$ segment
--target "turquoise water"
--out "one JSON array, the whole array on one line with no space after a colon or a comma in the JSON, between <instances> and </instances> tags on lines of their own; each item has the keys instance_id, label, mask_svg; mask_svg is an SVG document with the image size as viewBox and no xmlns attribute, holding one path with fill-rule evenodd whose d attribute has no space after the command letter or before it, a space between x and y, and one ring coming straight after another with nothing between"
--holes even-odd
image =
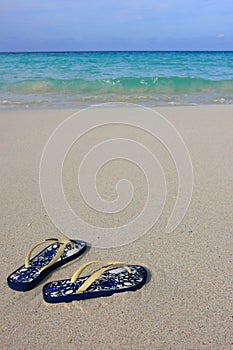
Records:
<instances>
[{"instance_id":1,"label":"turquoise water","mask_svg":"<svg viewBox=\"0 0 233 350\"><path fill-rule=\"evenodd\" d=\"M10 53L0 54L0 108L53 108L80 107L103 102L119 101L139 103L147 106L197 104L224 104L233 103L233 52L88 52L71 53Z\"/></svg>"}]
</instances>

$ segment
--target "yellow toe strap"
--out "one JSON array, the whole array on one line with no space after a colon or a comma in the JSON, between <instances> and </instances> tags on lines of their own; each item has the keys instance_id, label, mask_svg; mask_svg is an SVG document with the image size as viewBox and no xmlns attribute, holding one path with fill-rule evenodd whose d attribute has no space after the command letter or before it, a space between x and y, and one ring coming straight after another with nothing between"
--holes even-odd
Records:
<instances>
[{"instance_id":1,"label":"yellow toe strap","mask_svg":"<svg viewBox=\"0 0 233 350\"><path fill-rule=\"evenodd\" d=\"M123 262L111 261L100 261L96 260L98 261L91 261L81 266L74 274L71 279L71 283L75 283L83 271L85 269L89 266L95 264L100 264L100 263L105 265L107 266L102 267L89 276L85 282L76 290L76 293L81 293L87 290L88 287L102 274L106 271L114 267L122 267L126 269L129 273L133 273L132 272L129 266Z\"/></svg>"},{"instance_id":2,"label":"yellow toe strap","mask_svg":"<svg viewBox=\"0 0 233 350\"><path fill-rule=\"evenodd\" d=\"M46 269L55 263L60 257L64 251L65 248L68 243L72 245L73 247L73 243L69 240L65 238L49 238L51 239L46 239L34 245L28 252L25 259L25 267L29 267L31 265L30 263L30 259L31 255L35 248L45 243L52 242L57 242L61 244L52 260L45 266L40 270L40 272Z\"/></svg>"}]
</instances>

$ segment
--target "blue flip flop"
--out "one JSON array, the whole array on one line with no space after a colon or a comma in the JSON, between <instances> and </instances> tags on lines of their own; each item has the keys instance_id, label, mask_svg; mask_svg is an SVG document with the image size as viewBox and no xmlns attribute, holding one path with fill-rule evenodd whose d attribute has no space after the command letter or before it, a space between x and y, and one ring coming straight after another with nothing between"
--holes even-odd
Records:
<instances>
[{"instance_id":1,"label":"blue flip flop","mask_svg":"<svg viewBox=\"0 0 233 350\"><path fill-rule=\"evenodd\" d=\"M134 291L142 287L146 283L147 277L147 271L143 266L137 265L128 265L122 262L104 261L91 261L81 266L70 279L56 281L45 284L43 288L43 297L46 302L50 303L71 302L75 300L79 300L100 297L109 296L115 293L119 293L129 291ZM93 274L83 277L79 276L86 267L96 263L101 263L106 265L97 270Z\"/></svg>"},{"instance_id":2,"label":"blue flip flop","mask_svg":"<svg viewBox=\"0 0 233 350\"><path fill-rule=\"evenodd\" d=\"M19 291L26 291L31 289L37 285L41 280L53 270L58 267L78 257L85 251L86 247L86 243L80 240L71 240L64 238L50 238L38 243L31 248L27 254L25 260L25 264L20 267L8 276L7 280L9 288ZM32 253L35 248L42 244L47 243L53 242L34 257L30 259Z\"/></svg>"}]
</instances>

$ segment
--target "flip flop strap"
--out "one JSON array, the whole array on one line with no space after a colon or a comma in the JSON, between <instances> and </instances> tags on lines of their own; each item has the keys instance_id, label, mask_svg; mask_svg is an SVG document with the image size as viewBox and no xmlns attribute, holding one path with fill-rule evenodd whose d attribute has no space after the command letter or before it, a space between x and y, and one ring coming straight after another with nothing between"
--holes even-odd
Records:
<instances>
[{"instance_id":1,"label":"flip flop strap","mask_svg":"<svg viewBox=\"0 0 233 350\"><path fill-rule=\"evenodd\" d=\"M52 242L57 242L61 244L57 251L55 255L49 263L40 270L40 272L46 269L55 263L60 257L64 251L65 248L68 243L72 245L73 247L73 243L69 240L65 238L49 238L51 239L46 239L34 245L28 252L25 259L25 267L27 267L27 269L30 265L31 267L30 260L31 255L35 248L45 243Z\"/></svg>"},{"instance_id":2,"label":"flip flop strap","mask_svg":"<svg viewBox=\"0 0 233 350\"><path fill-rule=\"evenodd\" d=\"M71 283L75 283L78 278L85 268L93 264L100 263L107 265L107 266L102 267L89 276L87 279L76 291L77 295L79 293L85 292L88 287L101 275L106 271L114 267L122 267L126 269L129 273L133 273L132 272L129 266L123 262L111 261L91 261L81 266L75 273L72 277L71 279Z\"/></svg>"}]
</instances>

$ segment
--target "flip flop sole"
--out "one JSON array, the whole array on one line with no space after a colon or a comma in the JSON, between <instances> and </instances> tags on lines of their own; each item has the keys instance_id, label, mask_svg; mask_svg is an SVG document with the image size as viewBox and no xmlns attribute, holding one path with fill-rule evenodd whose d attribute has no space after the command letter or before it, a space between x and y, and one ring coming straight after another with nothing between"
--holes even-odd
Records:
<instances>
[{"instance_id":1,"label":"flip flop sole","mask_svg":"<svg viewBox=\"0 0 233 350\"><path fill-rule=\"evenodd\" d=\"M83 254L87 247L86 243L82 241L78 240L71 240L74 244L73 248L67 245L62 255L59 260L49 267L41 272L40 273L40 269L45 266L51 261L60 245L60 243L56 242L51 244L40 252L34 257L30 261L31 265L27 268L23 265L20 267L7 277L7 282L9 287L14 290L19 291L27 291L33 288L43 279L51 272L55 269L69 262Z\"/></svg>"},{"instance_id":2,"label":"flip flop sole","mask_svg":"<svg viewBox=\"0 0 233 350\"><path fill-rule=\"evenodd\" d=\"M138 265L128 265L132 272L131 274L126 270L122 268L114 268L109 270L105 272L96 280L92 284L85 292L77 294L76 291L85 281L90 276L86 276L78 279L75 283L71 283L70 279L51 282L44 285L43 290L43 297L46 302L51 303L71 302L77 300L81 300L100 297L105 297L110 296L117 293L121 293L129 291L135 291L141 288L146 283L148 274L146 269L142 266Z\"/></svg>"}]
</instances>

